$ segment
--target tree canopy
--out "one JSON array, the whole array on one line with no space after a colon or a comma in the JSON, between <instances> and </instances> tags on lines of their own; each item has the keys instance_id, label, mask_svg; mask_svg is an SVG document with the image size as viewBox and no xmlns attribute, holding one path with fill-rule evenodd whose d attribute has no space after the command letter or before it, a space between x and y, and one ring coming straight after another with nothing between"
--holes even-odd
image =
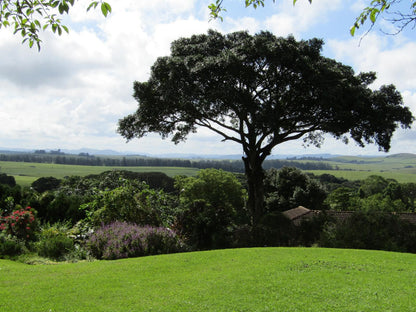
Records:
<instances>
[{"instance_id":1,"label":"tree canopy","mask_svg":"<svg viewBox=\"0 0 416 312\"><path fill-rule=\"evenodd\" d=\"M410 1L408 10L404 12L401 8L397 9L402 1L403 0L371 0L370 4L364 8L353 24L350 30L351 35L354 36L356 30L368 22L371 29L379 18L384 17L396 27L396 33L401 32L406 27L411 25L416 26L416 1ZM210 12L210 16L215 19L216 18L222 19L221 13L227 9L223 5L224 0L216 0L215 3L211 3L209 6ZM264 7L265 3L265 0L244 0L245 6L248 7L252 6L255 10L258 7ZM293 0L293 4L296 4L297 0ZM312 0L308 0L309 3L312 3ZM276 0L272 1L276 3Z\"/></svg>"},{"instance_id":2,"label":"tree canopy","mask_svg":"<svg viewBox=\"0 0 416 312\"><path fill-rule=\"evenodd\" d=\"M30 48L36 43L39 50L40 48L41 40L39 36L39 31L50 27L54 33L61 35L63 31L69 32L68 26L63 25L60 17L65 13L69 13L70 7L74 6L76 0L25 0L21 1L17 0L0 0L0 29L3 27L12 27L15 34L20 33L23 38L23 43L27 42ZM112 11L111 6L103 0L91 1L87 10L95 8L99 5L103 15L106 16Z\"/></svg>"},{"instance_id":3,"label":"tree canopy","mask_svg":"<svg viewBox=\"0 0 416 312\"><path fill-rule=\"evenodd\" d=\"M347 143L350 137L361 146L372 142L382 150L388 151L393 133L397 127L409 128L414 119L408 108L403 106L402 97L393 85L387 85L373 91L369 86L376 80L376 74L371 72L355 74L352 68L321 55L323 41L319 39L297 41L292 37L277 37L269 32L261 32L253 36L245 32L236 32L225 35L211 30L206 34L178 39L171 44L171 56L159 57L152 67L149 81L134 83L134 96L138 103L138 111L120 120L118 132L127 139L140 138L151 132L159 133L164 138L171 136L173 142L178 143L200 127L205 127L222 136L224 141L232 141L241 145L244 153L243 159L248 180L248 206L252 211L254 225L263 215L264 193L262 164L275 146L285 142L302 138L306 144L320 145L323 141L323 134L327 133Z\"/></svg>"}]
</instances>

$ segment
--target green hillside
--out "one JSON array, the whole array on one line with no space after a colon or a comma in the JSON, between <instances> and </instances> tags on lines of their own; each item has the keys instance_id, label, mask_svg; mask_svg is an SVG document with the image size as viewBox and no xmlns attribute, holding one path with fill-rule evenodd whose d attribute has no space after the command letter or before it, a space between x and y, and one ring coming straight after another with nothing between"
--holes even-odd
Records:
<instances>
[{"instance_id":1,"label":"green hillside","mask_svg":"<svg viewBox=\"0 0 416 312\"><path fill-rule=\"evenodd\" d=\"M69 311L276 311L416 311L416 255L376 251L309 248L253 248L186 253L111 261L102 261L48 265L28 265L0 259L0 310L4 312Z\"/></svg>"}]
</instances>

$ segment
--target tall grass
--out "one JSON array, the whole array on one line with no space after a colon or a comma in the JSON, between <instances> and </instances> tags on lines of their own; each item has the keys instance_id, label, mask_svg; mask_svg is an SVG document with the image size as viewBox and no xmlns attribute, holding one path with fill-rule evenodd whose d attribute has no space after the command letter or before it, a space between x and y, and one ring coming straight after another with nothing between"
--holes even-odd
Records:
<instances>
[{"instance_id":1,"label":"tall grass","mask_svg":"<svg viewBox=\"0 0 416 312\"><path fill-rule=\"evenodd\" d=\"M177 254L111 261L102 261L67 264L36 266L0 260L0 311L9 311L149 311L416 311L416 255L377 251L310 248L253 248L247 249L223 250Z\"/></svg>"}]
</instances>

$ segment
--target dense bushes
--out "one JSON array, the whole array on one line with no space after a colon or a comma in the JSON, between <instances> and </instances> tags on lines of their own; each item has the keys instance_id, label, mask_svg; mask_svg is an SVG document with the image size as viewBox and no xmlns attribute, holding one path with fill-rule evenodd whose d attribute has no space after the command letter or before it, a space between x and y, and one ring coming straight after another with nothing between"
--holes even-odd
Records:
<instances>
[{"instance_id":1,"label":"dense bushes","mask_svg":"<svg viewBox=\"0 0 416 312\"><path fill-rule=\"evenodd\" d=\"M245 207L246 193L244 177L223 170L203 169L194 177L176 177L173 189L172 179L162 175L150 174L147 178L157 189L140 180L143 176L123 171L113 171L94 176L82 177L68 177L58 183L52 179L39 181L38 187L32 189L0 184L0 257L15 257L28 252L55 260L86 259L90 254L100 259L113 259L190 250L258 246L305 246L318 245L330 247L381 249L416 252L416 226L401 221L389 212L415 209L416 183L402 184L379 177L371 177L363 181L351 183L328 175L323 176L320 180L330 184L323 185L309 175L295 168L267 171L265 185L265 214L256 227L252 228L251 213ZM288 219L282 212L300 205L323 211L306 218L299 224ZM350 218L340 222L323 210L328 205L334 210L360 210ZM376 214L374 210L382 210L385 214ZM325 202L327 190L332 190ZM28 206L35 208L20 208Z\"/></svg>"},{"instance_id":2,"label":"dense bushes","mask_svg":"<svg viewBox=\"0 0 416 312\"><path fill-rule=\"evenodd\" d=\"M326 247L348 248L361 249L372 249L407 252L416 252L416 226L405 221L400 220L398 216L390 213L374 211L356 212L349 217L342 221L327 223L321 234L320 245Z\"/></svg>"},{"instance_id":3,"label":"dense bushes","mask_svg":"<svg viewBox=\"0 0 416 312\"><path fill-rule=\"evenodd\" d=\"M296 168L286 167L279 170L271 169L266 172L265 183L266 201L266 205L265 209L268 213L276 211L285 211L300 206L308 207L310 209L315 209L320 210L325 209L324 201L327 195L326 191L322 185L316 180L311 178L300 170Z\"/></svg>"},{"instance_id":4,"label":"dense bushes","mask_svg":"<svg viewBox=\"0 0 416 312\"><path fill-rule=\"evenodd\" d=\"M52 225L48 224L43 226L38 236L38 240L35 245L36 246L36 250L40 256L50 258L56 260L61 260L65 258L68 254L72 253L75 249L75 244L73 239L68 236L68 227L66 224L56 223Z\"/></svg>"},{"instance_id":5,"label":"dense bushes","mask_svg":"<svg viewBox=\"0 0 416 312\"><path fill-rule=\"evenodd\" d=\"M103 226L96 230L91 236L87 243L87 246L92 255L98 259L104 259L108 260L149 255L172 253L180 251L183 246L180 240L173 231L165 228L145 226L144 227L129 223L116 221L116 222Z\"/></svg>"},{"instance_id":6,"label":"dense bushes","mask_svg":"<svg viewBox=\"0 0 416 312\"><path fill-rule=\"evenodd\" d=\"M222 170L210 169L205 169L199 171L196 177L178 177L176 181L176 186L180 191L179 199L180 211L175 227L193 248L198 249L203 249L222 248L230 246L233 229L239 224L249 223L249 218L244 208L244 204L246 194L237 178L231 173Z\"/></svg>"},{"instance_id":7,"label":"dense bushes","mask_svg":"<svg viewBox=\"0 0 416 312\"><path fill-rule=\"evenodd\" d=\"M346 185L343 183L339 188L333 188L331 192L324 202L333 210L352 211L372 211L370 210L389 212L415 211L416 189L416 183L399 183L392 179L386 179L380 176L371 175L364 180L358 183Z\"/></svg>"},{"instance_id":8,"label":"dense bushes","mask_svg":"<svg viewBox=\"0 0 416 312\"><path fill-rule=\"evenodd\" d=\"M18 238L11 235L0 232L0 258L17 256L27 251L26 247L24 242L18 239Z\"/></svg>"}]
</instances>

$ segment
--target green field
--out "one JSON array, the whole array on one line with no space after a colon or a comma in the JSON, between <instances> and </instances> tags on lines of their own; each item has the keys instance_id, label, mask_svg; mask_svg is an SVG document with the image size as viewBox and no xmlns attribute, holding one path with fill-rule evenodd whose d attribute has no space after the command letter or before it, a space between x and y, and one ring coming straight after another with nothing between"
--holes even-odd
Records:
<instances>
[{"instance_id":1,"label":"green field","mask_svg":"<svg viewBox=\"0 0 416 312\"><path fill-rule=\"evenodd\" d=\"M309 172L319 175L324 173L328 173L337 177L342 177L351 180L362 180L371 175L379 175L385 178L390 178L402 183L411 182L416 182L416 154L398 154L385 157L367 157L347 156L337 157L320 161L313 160L301 161L310 163L323 162L330 164L335 170L306 170ZM174 167L121 167L99 166L66 165L60 164L32 163L7 161L0 161L0 173L4 173L14 176L17 183L23 186L27 186L40 177L52 176L58 178L74 175L83 176L91 174L98 174L104 171L111 170L128 170L138 172L163 172L170 176L181 175L185 175L190 176L195 175L198 169L194 168Z\"/></svg>"},{"instance_id":2,"label":"green field","mask_svg":"<svg viewBox=\"0 0 416 312\"><path fill-rule=\"evenodd\" d=\"M410 182L416 182L416 154L398 154L385 157L369 157L347 156L337 157L330 159L329 163L335 168L340 169L326 172L338 177L343 177L350 180L360 180L364 179L370 175L378 175L387 178L394 179L401 183ZM316 174L320 174L318 170Z\"/></svg>"},{"instance_id":3,"label":"green field","mask_svg":"<svg viewBox=\"0 0 416 312\"><path fill-rule=\"evenodd\" d=\"M105 171L112 170L127 170L137 172L162 172L170 176L181 175L194 176L199 169L193 168L167 167L121 167L99 166L66 165L58 164L34 163L2 161L0 162L0 173L5 173L14 176L17 184L24 186L29 186L32 182L41 177L47 177L52 176L58 178L63 178L66 176L85 176L91 174L98 174Z\"/></svg>"},{"instance_id":4,"label":"green field","mask_svg":"<svg viewBox=\"0 0 416 312\"><path fill-rule=\"evenodd\" d=\"M102 261L45 265L28 265L0 259L0 311L22 312L51 311L189 311L416 311L416 255L377 251L312 248L251 248L187 253L111 261Z\"/></svg>"},{"instance_id":5,"label":"green field","mask_svg":"<svg viewBox=\"0 0 416 312\"><path fill-rule=\"evenodd\" d=\"M387 171L379 172L381 171L361 170L344 170L346 171L336 170L327 171L325 170L305 170L315 175L330 174L339 178L344 178L353 181L358 180L362 180L366 179L369 175L377 175L387 179L394 179L401 183L407 183L411 182L416 183L416 174L407 173L391 171Z\"/></svg>"}]
</instances>

